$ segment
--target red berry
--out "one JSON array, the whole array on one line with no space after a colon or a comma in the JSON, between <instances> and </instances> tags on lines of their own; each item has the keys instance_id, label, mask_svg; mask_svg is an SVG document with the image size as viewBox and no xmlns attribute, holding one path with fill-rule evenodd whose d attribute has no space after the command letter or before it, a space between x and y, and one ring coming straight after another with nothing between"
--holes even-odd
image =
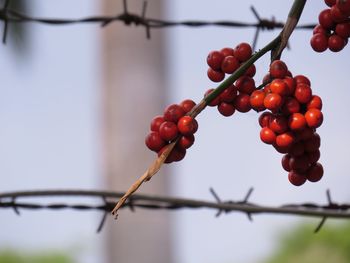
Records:
<instances>
[{"instance_id":1,"label":"red berry","mask_svg":"<svg viewBox=\"0 0 350 263\"><path fill-rule=\"evenodd\" d=\"M273 145L273 146L277 152L278 152L282 154L287 154L289 150L289 147L282 147L278 146L275 142Z\"/></svg>"},{"instance_id":2,"label":"red berry","mask_svg":"<svg viewBox=\"0 0 350 263\"><path fill-rule=\"evenodd\" d=\"M293 77L287 76L282 80L286 83L287 87L287 95L293 95L295 90L296 84L296 83Z\"/></svg>"},{"instance_id":3,"label":"red berry","mask_svg":"<svg viewBox=\"0 0 350 263\"><path fill-rule=\"evenodd\" d=\"M243 62L249 59L252 55L252 50L251 46L247 43L245 43L243 42L236 46L234 50L234 55L239 61Z\"/></svg>"},{"instance_id":4,"label":"red berry","mask_svg":"<svg viewBox=\"0 0 350 263\"><path fill-rule=\"evenodd\" d=\"M159 132L161 138L166 141L170 141L175 140L178 134L178 130L177 126L174 122L166 121L160 125Z\"/></svg>"},{"instance_id":5,"label":"red berry","mask_svg":"<svg viewBox=\"0 0 350 263\"><path fill-rule=\"evenodd\" d=\"M290 183L296 186L300 186L304 184L306 181L306 176L304 174L296 172L297 171L290 171L288 175L288 180L289 178Z\"/></svg>"},{"instance_id":6,"label":"red berry","mask_svg":"<svg viewBox=\"0 0 350 263\"><path fill-rule=\"evenodd\" d=\"M275 112L279 110L283 104L283 100L281 96L278 94L274 93L270 93L268 94L267 94L264 100L264 105L265 107L273 112Z\"/></svg>"},{"instance_id":7,"label":"red berry","mask_svg":"<svg viewBox=\"0 0 350 263\"><path fill-rule=\"evenodd\" d=\"M324 28L328 30L329 29L333 29L335 25L334 21L332 19L331 13L330 9L326 9L322 11L321 11L318 18L319 20L320 25Z\"/></svg>"},{"instance_id":8,"label":"red berry","mask_svg":"<svg viewBox=\"0 0 350 263\"><path fill-rule=\"evenodd\" d=\"M302 114L298 112L297 113L293 113L289 118L288 123L289 128L293 131L296 131L304 129L306 126L307 122L303 114Z\"/></svg>"},{"instance_id":9,"label":"red berry","mask_svg":"<svg viewBox=\"0 0 350 263\"><path fill-rule=\"evenodd\" d=\"M220 96L218 96L213 100L212 100L208 105L212 107L216 106L221 102L220 100ZM204 97L206 97L215 89L210 89L206 91L204 95Z\"/></svg>"},{"instance_id":10,"label":"red berry","mask_svg":"<svg viewBox=\"0 0 350 263\"><path fill-rule=\"evenodd\" d=\"M314 132L314 130L308 127L306 127L306 128L300 131L296 131L296 135L298 139L303 140L309 140L312 136L313 138Z\"/></svg>"},{"instance_id":11,"label":"red berry","mask_svg":"<svg viewBox=\"0 0 350 263\"><path fill-rule=\"evenodd\" d=\"M180 161L184 158L186 154L186 150L179 147L175 146L169 156L174 162L176 162Z\"/></svg>"},{"instance_id":12,"label":"red berry","mask_svg":"<svg viewBox=\"0 0 350 263\"><path fill-rule=\"evenodd\" d=\"M177 144L180 148L187 149L189 148L194 144L195 138L193 134L192 134L185 136L181 136L178 141Z\"/></svg>"},{"instance_id":13,"label":"red berry","mask_svg":"<svg viewBox=\"0 0 350 263\"><path fill-rule=\"evenodd\" d=\"M269 84L273 79L269 73L265 75L262 82L264 84Z\"/></svg>"},{"instance_id":14,"label":"red berry","mask_svg":"<svg viewBox=\"0 0 350 263\"><path fill-rule=\"evenodd\" d=\"M237 111L242 112L242 113L247 112L251 110L250 100L250 96L249 95L244 93L240 93L236 98L234 101L234 107L235 107Z\"/></svg>"},{"instance_id":15,"label":"red berry","mask_svg":"<svg viewBox=\"0 0 350 263\"><path fill-rule=\"evenodd\" d=\"M308 156L304 154L305 155L297 156L291 156L289 164L291 169L295 171L302 172L302 173L306 172L310 165L309 161Z\"/></svg>"},{"instance_id":16,"label":"red berry","mask_svg":"<svg viewBox=\"0 0 350 263\"><path fill-rule=\"evenodd\" d=\"M328 38L325 34L321 33L317 33L313 35L310 41L310 44L313 50L317 52L324 52L328 47Z\"/></svg>"},{"instance_id":17,"label":"red berry","mask_svg":"<svg viewBox=\"0 0 350 263\"><path fill-rule=\"evenodd\" d=\"M307 85L311 86L311 82L310 81L306 76L302 75L298 75L294 76L294 78L296 85L302 83L306 84Z\"/></svg>"},{"instance_id":18,"label":"red berry","mask_svg":"<svg viewBox=\"0 0 350 263\"><path fill-rule=\"evenodd\" d=\"M300 156L304 154L305 150L304 143L302 142L297 142L295 143L291 146L289 150L289 154L292 156Z\"/></svg>"},{"instance_id":19,"label":"red berry","mask_svg":"<svg viewBox=\"0 0 350 263\"><path fill-rule=\"evenodd\" d=\"M315 150L317 151L307 153L308 158L310 163L313 164L317 162L319 160L320 156L320 152L319 150Z\"/></svg>"},{"instance_id":20,"label":"red berry","mask_svg":"<svg viewBox=\"0 0 350 263\"><path fill-rule=\"evenodd\" d=\"M300 83L298 84L297 85L294 93L294 97L299 101L297 102L303 103L307 103L311 100L312 96L312 91L309 85L301 83Z\"/></svg>"},{"instance_id":21,"label":"red berry","mask_svg":"<svg viewBox=\"0 0 350 263\"><path fill-rule=\"evenodd\" d=\"M316 151L320 148L321 142L320 136L315 132L308 140L304 141L305 149L306 152L312 152Z\"/></svg>"},{"instance_id":22,"label":"red berry","mask_svg":"<svg viewBox=\"0 0 350 263\"><path fill-rule=\"evenodd\" d=\"M254 64L253 64L246 70L245 75L250 77L254 77L256 73L256 68Z\"/></svg>"},{"instance_id":23,"label":"red berry","mask_svg":"<svg viewBox=\"0 0 350 263\"><path fill-rule=\"evenodd\" d=\"M272 116L271 116L268 127L274 131L275 133L280 134L281 134L287 131L288 129L288 124L287 120L284 116L280 115L274 115Z\"/></svg>"},{"instance_id":24,"label":"red berry","mask_svg":"<svg viewBox=\"0 0 350 263\"><path fill-rule=\"evenodd\" d=\"M266 84L264 88L263 87L263 91L267 94L271 93L272 92L270 88L270 84Z\"/></svg>"},{"instance_id":25,"label":"red berry","mask_svg":"<svg viewBox=\"0 0 350 263\"><path fill-rule=\"evenodd\" d=\"M289 165L289 161L291 157L290 154L285 154L282 159L281 162L283 169L288 172L291 170Z\"/></svg>"},{"instance_id":26,"label":"red berry","mask_svg":"<svg viewBox=\"0 0 350 263\"><path fill-rule=\"evenodd\" d=\"M215 82L219 82L223 80L225 76L225 73L221 71L217 71L211 68L208 68L207 73L208 78L212 81Z\"/></svg>"},{"instance_id":27,"label":"red berry","mask_svg":"<svg viewBox=\"0 0 350 263\"><path fill-rule=\"evenodd\" d=\"M251 93L250 98L250 103L252 108L257 111L262 111L266 109L264 105L264 99L266 95L264 91L260 90L255 90L255 91Z\"/></svg>"},{"instance_id":28,"label":"red berry","mask_svg":"<svg viewBox=\"0 0 350 263\"><path fill-rule=\"evenodd\" d=\"M336 25L335 32L337 35L345 39L350 37L350 22L347 22L343 23L339 23Z\"/></svg>"},{"instance_id":29,"label":"red berry","mask_svg":"<svg viewBox=\"0 0 350 263\"><path fill-rule=\"evenodd\" d=\"M313 109L313 108L321 110L322 108L322 99L317 95L313 95L311 99L307 104L307 109Z\"/></svg>"},{"instance_id":30,"label":"red berry","mask_svg":"<svg viewBox=\"0 0 350 263\"><path fill-rule=\"evenodd\" d=\"M288 115L299 112L300 110L300 104L295 98L291 97L287 97L286 99L285 97L285 101L282 107L282 111L284 115Z\"/></svg>"},{"instance_id":31,"label":"red berry","mask_svg":"<svg viewBox=\"0 0 350 263\"><path fill-rule=\"evenodd\" d=\"M221 64L224 58L224 56L221 52L217 51L212 51L208 54L207 59L207 63L209 67L215 70L219 70L221 68Z\"/></svg>"},{"instance_id":32,"label":"red berry","mask_svg":"<svg viewBox=\"0 0 350 263\"><path fill-rule=\"evenodd\" d=\"M235 106L234 108L233 104L228 103L224 102L221 102L218 106L218 110L223 116L228 117L234 114L235 110Z\"/></svg>"},{"instance_id":33,"label":"red berry","mask_svg":"<svg viewBox=\"0 0 350 263\"><path fill-rule=\"evenodd\" d=\"M339 6L335 5L331 7L331 12L330 10L332 20L337 23L343 22L347 19L347 15L346 15L343 13L341 11L338 7Z\"/></svg>"},{"instance_id":34,"label":"red berry","mask_svg":"<svg viewBox=\"0 0 350 263\"><path fill-rule=\"evenodd\" d=\"M264 143L269 144L274 144L276 140L276 134L270 129L266 127L263 127L260 132L260 138Z\"/></svg>"},{"instance_id":35,"label":"red berry","mask_svg":"<svg viewBox=\"0 0 350 263\"><path fill-rule=\"evenodd\" d=\"M276 93L282 96L284 96L288 94L288 87L286 83L286 82L281 79L274 79L270 84L270 88L273 93Z\"/></svg>"},{"instance_id":36,"label":"red berry","mask_svg":"<svg viewBox=\"0 0 350 263\"><path fill-rule=\"evenodd\" d=\"M327 36L328 36L330 32L331 31L327 30L320 25L318 23L318 26L317 24L313 30L313 34L321 33Z\"/></svg>"},{"instance_id":37,"label":"red berry","mask_svg":"<svg viewBox=\"0 0 350 263\"><path fill-rule=\"evenodd\" d=\"M263 112L259 117L259 125L262 127L267 127L269 124L271 117L272 119L272 115L271 113L266 111L267 112Z\"/></svg>"},{"instance_id":38,"label":"red berry","mask_svg":"<svg viewBox=\"0 0 350 263\"><path fill-rule=\"evenodd\" d=\"M178 131L183 135L187 135L194 134L198 129L198 123L195 119L190 116L184 116L180 118L177 124Z\"/></svg>"},{"instance_id":39,"label":"red berry","mask_svg":"<svg viewBox=\"0 0 350 263\"><path fill-rule=\"evenodd\" d=\"M279 60L276 60L272 62L270 66L270 70L269 71L272 78L279 78L283 79L286 75L287 77L288 70L287 66L283 61Z\"/></svg>"},{"instance_id":40,"label":"red berry","mask_svg":"<svg viewBox=\"0 0 350 263\"><path fill-rule=\"evenodd\" d=\"M146 146L151 150L157 152L166 145L166 142L163 140L158 132L152 131L146 136L145 141Z\"/></svg>"},{"instance_id":41,"label":"red berry","mask_svg":"<svg viewBox=\"0 0 350 263\"><path fill-rule=\"evenodd\" d=\"M295 138L293 134L290 132L286 132L281 134L276 137L276 145L280 147L290 148L294 142Z\"/></svg>"},{"instance_id":42,"label":"red berry","mask_svg":"<svg viewBox=\"0 0 350 263\"><path fill-rule=\"evenodd\" d=\"M350 1L348 0L337 0L336 3L337 7L341 10L340 11L344 13L345 15L350 16Z\"/></svg>"},{"instance_id":43,"label":"red berry","mask_svg":"<svg viewBox=\"0 0 350 263\"><path fill-rule=\"evenodd\" d=\"M177 122L181 117L185 115L185 111L184 110L180 105L176 104L171 104L165 109L164 114L164 120L167 121L177 123Z\"/></svg>"},{"instance_id":44,"label":"red berry","mask_svg":"<svg viewBox=\"0 0 350 263\"><path fill-rule=\"evenodd\" d=\"M196 104L193 100L187 99L183 101L179 104L183 109L186 114L187 113L191 111Z\"/></svg>"},{"instance_id":45,"label":"red berry","mask_svg":"<svg viewBox=\"0 0 350 263\"><path fill-rule=\"evenodd\" d=\"M336 34L333 34L329 37L328 42L328 46L330 50L334 52L338 52L342 50L345 47L346 43L344 39Z\"/></svg>"},{"instance_id":46,"label":"red berry","mask_svg":"<svg viewBox=\"0 0 350 263\"><path fill-rule=\"evenodd\" d=\"M255 82L253 78L243 75L236 80L235 84L239 91L245 93L249 95L255 90Z\"/></svg>"},{"instance_id":47,"label":"red berry","mask_svg":"<svg viewBox=\"0 0 350 263\"><path fill-rule=\"evenodd\" d=\"M322 125L323 119L323 115L321 111L313 108L314 109L309 109L305 114L305 118L308 126L311 128L317 128Z\"/></svg>"},{"instance_id":48,"label":"red berry","mask_svg":"<svg viewBox=\"0 0 350 263\"><path fill-rule=\"evenodd\" d=\"M233 102L234 100L237 96L237 87L235 85L231 85L223 91L220 95L220 101L224 102L229 103Z\"/></svg>"},{"instance_id":49,"label":"red berry","mask_svg":"<svg viewBox=\"0 0 350 263\"><path fill-rule=\"evenodd\" d=\"M239 68L240 64L239 60L236 57L232 56L226 56L222 62L221 67L221 69L224 73L231 74L237 70Z\"/></svg>"},{"instance_id":50,"label":"red berry","mask_svg":"<svg viewBox=\"0 0 350 263\"><path fill-rule=\"evenodd\" d=\"M311 166L308 170L306 174L307 180L311 182L316 182L320 180L323 176L324 172L323 167L320 163L315 163L315 164Z\"/></svg>"},{"instance_id":51,"label":"red berry","mask_svg":"<svg viewBox=\"0 0 350 263\"><path fill-rule=\"evenodd\" d=\"M222 49L221 48L220 52L224 57L231 56L233 56L234 52L232 48L226 47Z\"/></svg>"},{"instance_id":52,"label":"red berry","mask_svg":"<svg viewBox=\"0 0 350 263\"><path fill-rule=\"evenodd\" d=\"M158 132L159 130L160 125L165 121L163 116L157 116L153 118L150 124L150 127L151 131L155 131Z\"/></svg>"}]
</instances>

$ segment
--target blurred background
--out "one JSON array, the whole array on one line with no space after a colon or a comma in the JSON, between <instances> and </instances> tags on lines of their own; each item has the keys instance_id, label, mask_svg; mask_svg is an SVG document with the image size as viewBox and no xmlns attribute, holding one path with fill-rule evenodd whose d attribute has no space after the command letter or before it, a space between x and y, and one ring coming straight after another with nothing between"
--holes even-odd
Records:
<instances>
[{"instance_id":1,"label":"blurred background","mask_svg":"<svg viewBox=\"0 0 350 263\"><path fill-rule=\"evenodd\" d=\"M151 40L147 40L144 27L127 26L117 22L102 28L97 24L83 24L54 26L30 23L24 24L10 23L7 44L0 47L0 69L1 75L0 94L0 192L43 189L94 189L124 191L141 175L155 157L144 145L144 138L149 129L149 122L154 116L162 113L165 106L189 98L199 103L206 89L216 87L206 76L206 57L209 51L234 46L241 42L252 42L255 29L213 27L193 28L181 27L151 30ZM183 262L216 262L325 262L326 256L333 256L326 262L350 262L349 223L329 220L318 235L312 233L320 219L302 219L291 216L256 215L250 223L245 214L233 213L216 218L213 211L189 210L170 212L139 210L134 213L123 209L117 222L110 217L101 234L95 234L102 215L98 212L52 211L22 211L19 217L11 210L0 210L0 262ZM348 167L347 163L350 152L348 102L350 97L349 60L350 50L349 46L339 53L325 52L321 54L313 52L309 44L311 30L296 30L290 41L291 50L286 50L282 57L293 74L304 74L310 78L314 92L323 98L325 122L319 130L322 139L321 160L325 170L324 178L317 184L306 184L298 188L291 186L280 164L281 155L259 141L258 113L235 114L230 119L221 116L211 107L198 116L199 126L195 144L180 163L168 165L140 190L144 193L213 200L208 187L213 187L223 200L242 200L249 187L254 187L252 202L270 205L307 202L327 203L325 190L330 188L334 201L350 202ZM228 20L256 22L249 6L254 6L262 18L274 17L278 21L285 21L292 1L282 6L278 0L262 1L188 1L148 0L147 17L174 20ZM10 2L18 10L36 17L59 18L74 18L98 15L114 15L123 11L122 1L68 0L51 2L40 0L14 1ZM326 7L323 1L311 1L306 4L300 23L316 23L319 12ZM269 54L255 63L257 69L256 82L260 82L267 71ZM262 47L277 35L278 31L260 33L256 49ZM142 8L142 1L128 0L129 12L140 14ZM101 200L92 199L91 203L99 204ZM61 197L50 201L63 201Z\"/></svg>"}]
</instances>

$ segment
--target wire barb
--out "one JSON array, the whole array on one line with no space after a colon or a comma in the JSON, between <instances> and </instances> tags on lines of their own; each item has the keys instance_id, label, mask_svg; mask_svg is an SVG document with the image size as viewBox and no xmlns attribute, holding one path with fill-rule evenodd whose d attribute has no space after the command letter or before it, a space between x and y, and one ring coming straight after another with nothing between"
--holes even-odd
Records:
<instances>
[{"instance_id":1,"label":"wire barb","mask_svg":"<svg viewBox=\"0 0 350 263\"><path fill-rule=\"evenodd\" d=\"M13 209L15 213L15 214L19 216L20 214L18 207L16 205L16 197L13 197L12 199L13 205L14 203Z\"/></svg>"},{"instance_id":2,"label":"wire barb","mask_svg":"<svg viewBox=\"0 0 350 263\"><path fill-rule=\"evenodd\" d=\"M222 203L221 200L218 195L212 187L211 186L209 190L210 192L213 196L215 200L216 200L218 204ZM223 209L218 209L217 213L216 213L215 217L219 217L223 211Z\"/></svg>"},{"instance_id":3,"label":"wire barb","mask_svg":"<svg viewBox=\"0 0 350 263\"><path fill-rule=\"evenodd\" d=\"M8 25L7 12L10 2L10 0L6 0L3 7L1 11L2 15L1 14L0 18L2 18L4 22L3 34L2 41L3 44L7 44L6 43L8 32Z\"/></svg>"},{"instance_id":4,"label":"wire barb","mask_svg":"<svg viewBox=\"0 0 350 263\"><path fill-rule=\"evenodd\" d=\"M326 191L326 195L328 203L328 207L331 208L338 209L339 207L338 205L333 203L331 197L330 191L328 188ZM323 217L322 219L315 229L314 232L315 233L319 232L325 223L327 219L327 216Z\"/></svg>"},{"instance_id":5,"label":"wire barb","mask_svg":"<svg viewBox=\"0 0 350 263\"><path fill-rule=\"evenodd\" d=\"M147 21L146 17L147 1L144 1L143 4L141 17L143 21ZM149 39L151 38L150 32L150 28L149 23L145 23L146 34L146 38Z\"/></svg>"},{"instance_id":6,"label":"wire barb","mask_svg":"<svg viewBox=\"0 0 350 263\"><path fill-rule=\"evenodd\" d=\"M102 217L100 222L96 231L96 233L100 233L102 231L103 227L105 224L107 217L109 213L108 208L108 204L107 199L103 196L102 195L102 199L104 203L105 210Z\"/></svg>"},{"instance_id":7,"label":"wire barb","mask_svg":"<svg viewBox=\"0 0 350 263\"><path fill-rule=\"evenodd\" d=\"M256 27L256 28L253 41L252 45L252 49L255 50L257 41L260 31L261 28L260 27ZM259 15L254 7L255 6L251 6L250 8L254 15L260 24L261 20L261 19Z\"/></svg>"},{"instance_id":8,"label":"wire barb","mask_svg":"<svg viewBox=\"0 0 350 263\"><path fill-rule=\"evenodd\" d=\"M248 201L254 189L252 186L251 189L250 187L242 203L244 204L248 204ZM251 221L252 223L253 219L251 213L247 212L247 216L250 222Z\"/></svg>"}]
</instances>

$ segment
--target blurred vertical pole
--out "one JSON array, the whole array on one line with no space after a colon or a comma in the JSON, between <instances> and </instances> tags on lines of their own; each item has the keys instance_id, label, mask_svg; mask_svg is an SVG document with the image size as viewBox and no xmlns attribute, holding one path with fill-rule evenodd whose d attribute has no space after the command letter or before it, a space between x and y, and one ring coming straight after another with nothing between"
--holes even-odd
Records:
<instances>
[{"instance_id":1,"label":"blurred vertical pole","mask_svg":"<svg viewBox=\"0 0 350 263\"><path fill-rule=\"evenodd\" d=\"M149 165L155 156L148 151L144 144L144 139L149 129L149 124L152 117L162 112L166 90L165 76L164 45L164 33L160 30L151 31L151 40L146 39L146 32L144 27L126 26L118 22L109 25L101 31L102 37L102 68L101 72L103 87L104 162L104 168L108 189L119 191L126 191L133 181L140 176ZM110 224L105 230L107 234L107 257L109 263L122 262L130 262L157 263L172 262L170 235L171 229L168 212L161 212L147 211L138 209L135 213L124 209L120 214L118 221L109 220ZM162 172L139 190L149 193L164 194L167 190L167 177ZM103 4L104 13L108 15L115 15L123 12L122 0L115 1L105 0ZM146 15L154 17L161 17L162 7L162 0L155 0L148 3ZM143 1L128 0L128 12L141 14Z\"/></svg>"}]
</instances>

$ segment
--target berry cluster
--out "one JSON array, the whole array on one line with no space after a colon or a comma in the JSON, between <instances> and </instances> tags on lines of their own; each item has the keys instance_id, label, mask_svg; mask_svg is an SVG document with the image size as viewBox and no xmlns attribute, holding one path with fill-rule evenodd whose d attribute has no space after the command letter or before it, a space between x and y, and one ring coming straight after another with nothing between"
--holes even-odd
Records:
<instances>
[{"instance_id":1,"label":"berry cluster","mask_svg":"<svg viewBox=\"0 0 350 263\"><path fill-rule=\"evenodd\" d=\"M253 77L257 71L253 63L247 70L244 75L238 78L235 82L227 88L215 99L209 103L209 106L217 106L219 112L226 117L233 115L236 110L243 113L251 110L250 100L250 96L254 91L256 89ZM250 58L252 54L252 49L250 45L246 43L241 43L234 48L234 49L226 47L219 51L211 51L207 58L207 62L210 67L208 70L208 76L213 81L217 81L212 77L219 74L223 74L220 78L224 79L224 73L230 74L237 70L242 63ZM214 90L209 88L204 95L205 97Z\"/></svg>"},{"instance_id":2,"label":"berry cluster","mask_svg":"<svg viewBox=\"0 0 350 263\"><path fill-rule=\"evenodd\" d=\"M269 82L259 93L256 100L253 92L250 99L254 101L254 109L261 110L266 109L270 110L262 113L259 118L259 123L262 128L260 132L260 137L263 142L267 144L271 144L278 152L285 154L282 159L282 166L288 173L289 181L294 185L299 186L305 183L306 180L313 182L319 181L323 175L323 168L321 164L317 162L320 157L320 136L316 133L316 129L323 123L322 105L322 101L320 97L312 94L311 84L308 78L302 75L292 76L284 62L277 60L270 65L270 72L264 79L264 83Z\"/></svg>"},{"instance_id":3,"label":"berry cluster","mask_svg":"<svg viewBox=\"0 0 350 263\"><path fill-rule=\"evenodd\" d=\"M313 31L313 35L310 41L311 47L317 52L322 52L328 49L334 52L338 52L344 48L348 42L348 38L350 37L350 0L325 0L325 2L330 8L325 9L321 11L318 18L320 24L316 26Z\"/></svg>"},{"instance_id":4,"label":"berry cluster","mask_svg":"<svg viewBox=\"0 0 350 263\"><path fill-rule=\"evenodd\" d=\"M185 156L186 150L193 145L195 139L194 134L198 128L198 124L196 120L190 116L185 114L189 113L196 104L191 100L187 99L178 104L169 105L164 111L164 115L154 117L150 124L150 128L151 132L146 136L145 141L146 146L151 150L157 152L159 157L167 145L176 140L178 140L175 146L165 161L165 163L169 163L182 160Z\"/></svg>"},{"instance_id":5,"label":"berry cluster","mask_svg":"<svg viewBox=\"0 0 350 263\"><path fill-rule=\"evenodd\" d=\"M276 150L284 155L282 159L282 166L288 173L289 181L296 186L304 184L307 180L311 182L318 182L323 177L323 167L318 161L320 157L320 149L321 140L315 129L323 123L322 101L319 96L312 94L310 79L302 75L293 76L283 61L277 60L271 63L269 71L263 81L262 89L256 88L254 79L255 69L254 64L231 85L225 89L222 93L209 103L209 106L217 106L219 112L226 117L233 115L236 110L240 112L247 112L253 109L258 112L264 111L259 118L259 123L261 127L260 138L264 143L272 145ZM177 143L165 161L169 163L182 160L186 154L186 150L194 144L194 134L198 128L198 122L188 114L196 104L189 99L177 104L172 104L165 109L163 116L156 116L151 122L150 127L151 131L144 140L149 149L156 152L160 155L168 144L176 141ZM235 49L225 48L220 51L213 51L208 54L207 61L209 66L208 75L211 80L220 82L224 77L225 73L229 74L237 70L241 63L249 59L253 53L249 44L241 43ZM209 95L214 89L209 89L204 95Z\"/></svg>"},{"instance_id":6,"label":"berry cluster","mask_svg":"<svg viewBox=\"0 0 350 263\"><path fill-rule=\"evenodd\" d=\"M215 50L210 52L207 57L207 63L209 67L207 74L210 80L214 82L219 82L223 80L226 74L231 74L238 69L241 64L246 61L250 58L252 54L252 50L251 46L247 43L243 43L245 42L239 44L234 48L225 47L219 51ZM246 75L253 77L256 71L254 64L247 70Z\"/></svg>"}]
</instances>

